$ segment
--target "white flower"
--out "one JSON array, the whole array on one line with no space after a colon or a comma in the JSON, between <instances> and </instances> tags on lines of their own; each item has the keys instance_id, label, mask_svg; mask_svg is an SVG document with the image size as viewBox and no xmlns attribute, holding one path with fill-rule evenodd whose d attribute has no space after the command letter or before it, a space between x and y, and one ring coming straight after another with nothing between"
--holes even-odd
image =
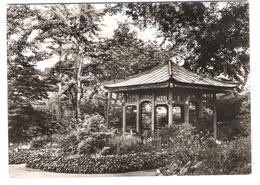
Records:
<instances>
[{"instance_id":1,"label":"white flower","mask_svg":"<svg viewBox=\"0 0 260 185\"><path fill-rule=\"evenodd\" d=\"M221 141L220 140L216 140L216 144L220 145L221 143Z\"/></svg>"}]
</instances>

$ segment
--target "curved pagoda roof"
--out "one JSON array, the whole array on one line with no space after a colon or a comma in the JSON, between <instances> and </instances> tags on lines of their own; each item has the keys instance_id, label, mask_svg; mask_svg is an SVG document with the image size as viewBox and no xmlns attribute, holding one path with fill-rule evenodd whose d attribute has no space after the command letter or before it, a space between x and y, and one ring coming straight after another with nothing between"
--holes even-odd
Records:
<instances>
[{"instance_id":1,"label":"curved pagoda roof","mask_svg":"<svg viewBox=\"0 0 260 185\"><path fill-rule=\"evenodd\" d=\"M148 89L165 88L170 87L171 83L176 87L185 88L200 89L220 91L231 90L239 84L237 83L223 81L212 78L192 72L172 62L167 63L169 64L165 63L145 72L129 77L123 80L111 81L103 86L108 90L115 91L141 90L144 89Z\"/></svg>"}]
</instances>

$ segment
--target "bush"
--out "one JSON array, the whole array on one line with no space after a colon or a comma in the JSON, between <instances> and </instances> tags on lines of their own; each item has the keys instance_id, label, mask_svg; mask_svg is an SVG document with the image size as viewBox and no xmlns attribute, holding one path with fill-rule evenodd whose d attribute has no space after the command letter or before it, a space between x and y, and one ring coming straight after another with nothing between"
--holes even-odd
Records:
<instances>
[{"instance_id":1,"label":"bush","mask_svg":"<svg viewBox=\"0 0 260 185\"><path fill-rule=\"evenodd\" d=\"M224 173L233 174L247 174L251 173L251 146L250 137L242 137L240 138L239 138L230 142L227 142L220 146L223 152L222 152L227 158L228 163L227 164L223 170Z\"/></svg>"},{"instance_id":2,"label":"bush","mask_svg":"<svg viewBox=\"0 0 260 185\"><path fill-rule=\"evenodd\" d=\"M78 149L77 149L79 154L89 155L99 153L103 148L104 147L108 145L108 141L112 134L113 133L107 132L109 133L103 132L95 132L97 133L92 133L90 136L83 140L78 144Z\"/></svg>"},{"instance_id":3,"label":"bush","mask_svg":"<svg viewBox=\"0 0 260 185\"><path fill-rule=\"evenodd\" d=\"M236 119L237 115L239 114L239 110L241 105L242 99L239 95L239 97L235 97L233 93L229 94L226 94L223 96L217 99L217 120L222 122L225 121L231 121L235 119Z\"/></svg>"},{"instance_id":4,"label":"bush","mask_svg":"<svg viewBox=\"0 0 260 185\"><path fill-rule=\"evenodd\" d=\"M12 145L10 146L9 147L9 164L20 164L27 163L32 160L32 156L39 153L58 153L59 151L59 150L55 148L51 148L41 149L41 150L30 147L30 145Z\"/></svg>"},{"instance_id":5,"label":"bush","mask_svg":"<svg viewBox=\"0 0 260 185\"><path fill-rule=\"evenodd\" d=\"M9 147L9 164L21 164L26 163L30 160L30 156L34 153L32 150L26 149L10 149Z\"/></svg>"},{"instance_id":6,"label":"bush","mask_svg":"<svg viewBox=\"0 0 260 185\"><path fill-rule=\"evenodd\" d=\"M30 144L31 148L37 149L42 148L47 145L47 144L51 142L51 137L49 136L39 136L41 137L37 137L33 138Z\"/></svg>"},{"instance_id":7,"label":"bush","mask_svg":"<svg viewBox=\"0 0 260 185\"><path fill-rule=\"evenodd\" d=\"M177 151L173 156L174 158L169 162L167 166L160 168L160 173L164 175L217 175L240 174L247 174L251 173L251 158L250 137L236 139L230 142L225 142L221 144L218 144L209 140L206 145L200 148L195 154L190 151Z\"/></svg>"},{"instance_id":8,"label":"bush","mask_svg":"<svg viewBox=\"0 0 260 185\"><path fill-rule=\"evenodd\" d=\"M44 153L40 154L33 155L32 160L27 162L27 167L49 171L55 172L70 173L119 173L133 171L153 169L160 167L165 165L167 160L171 154L169 153L140 153L120 155L113 155L101 156L94 158L83 156L65 157L60 155L48 153Z\"/></svg>"},{"instance_id":9,"label":"bush","mask_svg":"<svg viewBox=\"0 0 260 185\"><path fill-rule=\"evenodd\" d=\"M8 131L9 141L14 143L25 142L29 142L32 138L44 135L50 135L54 133L57 133L61 128L61 126L54 117L53 117L51 112L45 110L38 107L36 108L31 105L24 102L20 102L20 105L18 105L10 104L8 111Z\"/></svg>"},{"instance_id":10,"label":"bush","mask_svg":"<svg viewBox=\"0 0 260 185\"><path fill-rule=\"evenodd\" d=\"M78 152L77 149L78 145L80 141L78 137L78 134L80 134L76 131L73 132L67 135L60 138L59 139L58 144L61 149L61 151L65 154L72 154L72 155L77 153Z\"/></svg>"},{"instance_id":11,"label":"bush","mask_svg":"<svg viewBox=\"0 0 260 185\"><path fill-rule=\"evenodd\" d=\"M108 145L108 139L113 136L114 130L112 129L107 129L104 124L105 124L105 121L103 117L98 114L93 114L85 117L85 119L79 123L79 125L67 135L61 138L59 144L60 147L63 153L66 154L72 155L79 154L90 155L98 153L102 150L102 148Z\"/></svg>"},{"instance_id":12,"label":"bush","mask_svg":"<svg viewBox=\"0 0 260 185\"><path fill-rule=\"evenodd\" d=\"M239 94L235 96L227 95L229 96L224 97L217 102L217 108L218 116L217 120L222 123L219 127L220 138L226 140L230 140L235 139L239 137L245 137L250 135L250 126L251 122L250 118L250 96L249 92L244 92L243 94Z\"/></svg>"},{"instance_id":13,"label":"bush","mask_svg":"<svg viewBox=\"0 0 260 185\"><path fill-rule=\"evenodd\" d=\"M116 136L109 139L108 147L110 147L110 154L121 154L134 153L142 151L141 148L142 143L141 139L137 136Z\"/></svg>"},{"instance_id":14,"label":"bush","mask_svg":"<svg viewBox=\"0 0 260 185\"><path fill-rule=\"evenodd\" d=\"M159 132L159 137L161 137L162 141L162 145L164 149L169 149L175 151L189 151L195 154L202 148L206 146L206 144L212 140L212 136L208 133L197 132L196 128L192 126L189 124L183 124L179 125L173 125L169 127L162 128Z\"/></svg>"},{"instance_id":15,"label":"bush","mask_svg":"<svg viewBox=\"0 0 260 185\"><path fill-rule=\"evenodd\" d=\"M245 136L243 137L250 136L251 130L251 124L250 107L250 96L249 92L242 96L242 100L238 116L237 117L239 126L238 127L240 131L240 136Z\"/></svg>"}]
</instances>

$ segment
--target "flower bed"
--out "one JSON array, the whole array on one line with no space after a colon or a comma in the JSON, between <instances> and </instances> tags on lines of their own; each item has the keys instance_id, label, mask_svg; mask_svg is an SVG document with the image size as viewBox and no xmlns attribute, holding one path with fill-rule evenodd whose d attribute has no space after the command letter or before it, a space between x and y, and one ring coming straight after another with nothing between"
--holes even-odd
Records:
<instances>
[{"instance_id":1,"label":"flower bed","mask_svg":"<svg viewBox=\"0 0 260 185\"><path fill-rule=\"evenodd\" d=\"M170 156L169 153L163 152L165 153L140 153L120 155L115 155L101 156L94 158L82 156L74 157L66 157L56 154L41 154L39 153L33 156L30 161L27 161L27 167L35 169L39 169L47 171L67 173L120 173L132 171L145 170L158 168L165 165L167 160Z\"/></svg>"},{"instance_id":2,"label":"flower bed","mask_svg":"<svg viewBox=\"0 0 260 185\"><path fill-rule=\"evenodd\" d=\"M9 149L9 164L19 164L26 163L30 160L30 156L34 154L34 151L27 149L21 149L17 150L13 149Z\"/></svg>"}]
</instances>

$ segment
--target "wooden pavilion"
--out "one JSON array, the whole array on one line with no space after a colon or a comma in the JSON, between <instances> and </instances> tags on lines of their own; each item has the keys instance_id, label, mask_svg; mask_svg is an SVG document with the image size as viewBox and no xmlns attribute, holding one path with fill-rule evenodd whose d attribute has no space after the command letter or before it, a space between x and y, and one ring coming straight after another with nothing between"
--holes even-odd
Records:
<instances>
[{"instance_id":1,"label":"wooden pavilion","mask_svg":"<svg viewBox=\"0 0 260 185\"><path fill-rule=\"evenodd\" d=\"M213 132L214 138L217 138L216 98L216 94L230 92L239 84L230 82L218 80L194 73L172 62L168 62L158 66L148 71L129 77L126 79L114 82L115 81L107 83L104 87L108 92L107 118L107 125L109 121L109 110L112 93L120 94L123 98L122 109L123 107L122 126L122 131L125 135L127 122L126 111L128 106L136 106L136 133L142 134L143 131L141 113L141 105L145 102L151 103L151 124L150 129L153 134L156 129L156 107L161 106L165 106L167 109L167 121L169 126L173 124L173 108L177 106L181 107L182 122L189 123L189 107L191 102L196 103L196 107L197 117L199 118L203 116L203 109L206 105L212 108L213 116Z\"/></svg>"}]
</instances>

